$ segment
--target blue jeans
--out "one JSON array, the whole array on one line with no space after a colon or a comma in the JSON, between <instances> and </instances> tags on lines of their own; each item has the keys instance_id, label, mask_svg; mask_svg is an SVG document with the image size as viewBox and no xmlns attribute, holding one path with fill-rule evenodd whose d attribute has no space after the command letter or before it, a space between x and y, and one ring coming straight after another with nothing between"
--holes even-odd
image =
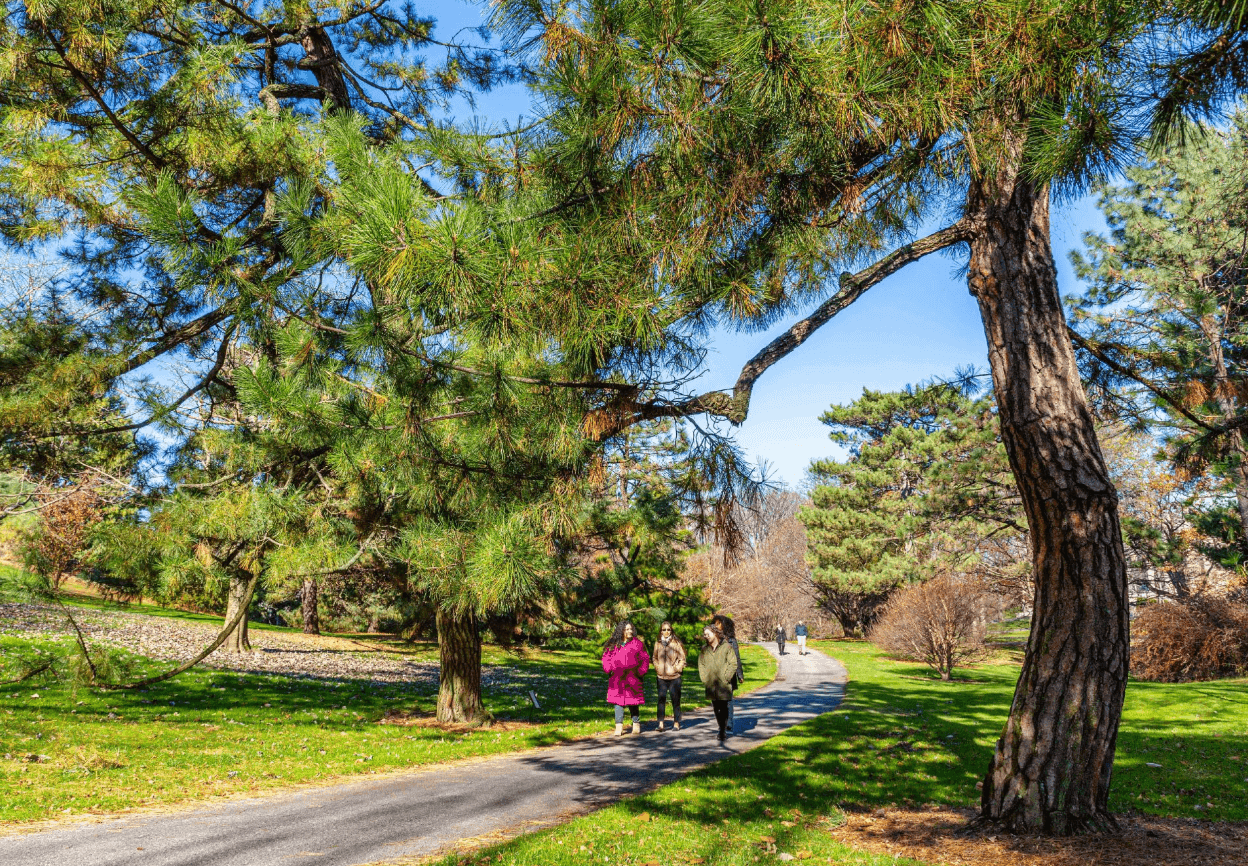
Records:
<instances>
[{"instance_id":1,"label":"blue jeans","mask_svg":"<svg viewBox=\"0 0 1248 866\"><path fill-rule=\"evenodd\" d=\"M624 715L625 707L621 705L615 705L615 720L616 724L622 724ZM633 705L628 708L631 717L631 721L635 724L639 723L639 705Z\"/></svg>"}]
</instances>

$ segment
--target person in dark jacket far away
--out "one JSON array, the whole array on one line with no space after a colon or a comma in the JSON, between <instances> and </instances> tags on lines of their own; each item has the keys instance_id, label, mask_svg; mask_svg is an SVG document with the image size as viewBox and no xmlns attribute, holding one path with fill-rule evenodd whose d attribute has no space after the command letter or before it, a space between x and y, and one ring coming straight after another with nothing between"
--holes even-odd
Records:
<instances>
[{"instance_id":1,"label":"person in dark jacket far away","mask_svg":"<svg viewBox=\"0 0 1248 866\"><path fill-rule=\"evenodd\" d=\"M785 655L785 648L786 633L783 624L778 624L776 631L775 637L778 647L778 651L779 655Z\"/></svg>"},{"instance_id":2,"label":"person in dark jacket far away","mask_svg":"<svg viewBox=\"0 0 1248 866\"><path fill-rule=\"evenodd\" d=\"M728 733L735 733L735 692L740 684L744 682L744 675L738 643L735 634L735 624L731 617L721 614L715 614L712 618L713 624L717 625L732 649L736 659L736 673L732 684L733 698L729 705L729 712Z\"/></svg>"},{"instance_id":3,"label":"person in dark jacket far away","mask_svg":"<svg viewBox=\"0 0 1248 866\"><path fill-rule=\"evenodd\" d=\"M722 631L714 624L704 627L703 636L706 645L699 654L698 663L699 674L705 688L706 697L711 700L718 727L718 742L724 743L732 695L732 684L736 671L736 661L731 647Z\"/></svg>"},{"instance_id":4,"label":"person in dark jacket far away","mask_svg":"<svg viewBox=\"0 0 1248 866\"><path fill-rule=\"evenodd\" d=\"M806 643L808 632L807 628L803 621L799 620L795 628L795 636L797 640L799 648L799 655L806 655Z\"/></svg>"},{"instance_id":5,"label":"person in dark jacket far away","mask_svg":"<svg viewBox=\"0 0 1248 866\"><path fill-rule=\"evenodd\" d=\"M679 730L682 717L681 706L681 677L687 661L687 655L684 645L675 634L670 622L664 621L660 627L660 634L653 647L652 659L658 682L657 700L658 731L665 730L665 716L667 697L671 697L674 724L673 729Z\"/></svg>"},{"instance_id":6,"label":"person in dark jacket far away","mask_svg":"<svg viewBox=\"0 0 1248 866\"><path fill-rule=\"evenodd\" d=\"M609 674L607 701L615 706L615 736L622 736L623 714L626 706L629 710L632 722L632 734L640 733L639 709L644 700L642 678L649 668L650 659L631 622L624 621L617 624L611 637L605 645L602 660L603 669Z\"/></svg>"}]
</instances>

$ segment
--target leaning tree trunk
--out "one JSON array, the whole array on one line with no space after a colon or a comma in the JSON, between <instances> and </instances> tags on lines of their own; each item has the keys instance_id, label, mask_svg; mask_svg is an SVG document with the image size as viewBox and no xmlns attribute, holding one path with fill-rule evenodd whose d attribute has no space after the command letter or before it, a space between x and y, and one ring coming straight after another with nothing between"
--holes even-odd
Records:
<instances>
[{"instance_id":1,"label":"leaning tree trunk","mask_svg":"<svg viewBox=\"0 0 1248 866\"><path fill-rule=\"evenodd\" d=\"M1116 826L1107 805L1117 735L1128 673L1128 612L1126 570L1115 495L1096 436L1065 325L1050 242L1048 190L1014 176L998 177L993 185L972 185L966 206L973 227L968 274L969 289L978 301L985 329L1004 442L1029 523L1035 585L1034 614L1024 662L1009 715L982 787L981 818L1009 831L1066 835Z\"/></svg>"},{"instance_id":2,"label":"leaning tree trunk","mask_svg":"<svg viewBox=\"0 0 1248 866\"><path fill-rule=\"evenodd\" d=\"M1225 360L1223 348L1224 329L1215 316L1207 315L1201 319L1200 327L1208 343L1209 357L1214 373L1214 394L1224 423L1232 423L1238 416L1238 408L1232 396L1234 389ZM1237 428L1230 431L1229 438L1233 460L1231 475L1240 523L1241 536L1240 543L1241 549L1248 553L1248 454L1242 430Z\"/></svg>"},{"instance_id":3,"label":"leaning tree trunk","mask_svg":"<svg viewBox=\"0 0 1248 866\"><path fill-rule=\"evenodd\" d=\"M315 578L305 578L301 590L301 609L303 624L303 633L317 635L321 633L318 608L319 596L319 586Z\"/></svg>"},{"instance_id":4,"label":"leaning tree trunk","mask_svg":"<svg viewBox=\"0 0 1248 866\"><path fill-rule=\"evenodd\" d=\"M231 622L237 614L241 605L246 605L249 599L250 575L241 571L231 575L229 582L227 609L225 615L225 623ZM223 646L226 652L240 653L252 650L248 638L248 620L245 613L239 620L238 624L227 636Z\"/></svg>"},{"instance_id":5,"label":"leaning tree trunk","mask_svg":"<svg viewBox=\"0 0 1248 866\"><path fill-rule=\"evenodd\" d=\"M471 614L456 614L439 609L436 615L436 623L440 655L440 680L437 707L437 721L445 723L481 724L489 719L481 698L481 642L475 617Z\"/></svg>"}]
</instances>

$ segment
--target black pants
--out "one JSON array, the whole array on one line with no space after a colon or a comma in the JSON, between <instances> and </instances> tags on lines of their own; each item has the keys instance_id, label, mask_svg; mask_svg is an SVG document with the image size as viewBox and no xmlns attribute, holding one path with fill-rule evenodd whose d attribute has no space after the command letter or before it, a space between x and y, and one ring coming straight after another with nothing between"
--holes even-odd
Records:
<instances>
[{"instance_id":1,"label":"black pants","mask_svg":"<svg viewBox=\"0 0 1248 866\"><path fill-rule=\"evenodd\" d=\"M712 699L712 704L718 727L720 737L724 736L729 718L730 706L730 701L726 700Z\"/></svg>"},{"instance_id":2,"label":"black pants","mask_svg":"<svg viewBox=\"0 0 1248 866\"><path fill-rule=\"evenodd\" d=\"M677 678L672 680L658 679L657 702L657 718L660 723L664 722L665 716L667 699L670 694L674 721L678 724L682 721L681 700L681 679Z\"/></svg>"},{"instance_id":3,"label":"black pants","mask_svg":"<svg viewBox=\"0 0 1248 866\"><path fill-rule=\"evenodd\" d=\"M783 655L785 646L785 640L782 638L777 640L779 654Z\"/></svg>"}]
</instances>

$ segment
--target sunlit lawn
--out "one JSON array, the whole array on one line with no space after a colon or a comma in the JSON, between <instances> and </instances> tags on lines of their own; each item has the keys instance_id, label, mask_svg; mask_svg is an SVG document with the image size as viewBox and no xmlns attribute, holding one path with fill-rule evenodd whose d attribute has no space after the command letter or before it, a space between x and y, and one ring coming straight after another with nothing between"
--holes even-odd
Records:
<instances>
[{"instance_id":1,"label":"sunlit lawn","mask_svg":"<svg viewBox=\"0 0 1248 866\"><path fill-rule=\"evenodd\" d=\"M506 682L484 688L487 707L504 723L484 730L448 732L431 727L376 724L389 709L431 713L435 703L434 684L376 685L356 680L327 680L197 669L143 692L103 692L46 681L31 681L2 689L0 699L0 822L26 821L84 812L103 812L141 805L163 804L360 773L388 771L442 761L543 746L608 730L613 722L605 697L606 679L596 655L580 651L508 650L488 646L483 655L491 676ZM0 680L12 679L14 650L51 649L52 641L0 636ZM764 685L774 677L774 659L760 648L744 647L749 689ZM420 659L436 660L436 646L386 647ZM135 678L170 664L136 658ZM649 679L645 720L654 718L653 679ZM685 694L700 697L695 673L689 673ZM528 703L530 689L537 693L541 710Z\"/></svg>"},{"instance_id":2,"label":"sunlit lawn","mask_svg":"<svg viewBox=\"0 0 1248 866\"><path fill-rule=\"evenodd\" d=\"M868 644L860 642L819 642L812 645L844 661L851 677L844 708L793 728L752 751L699 770L680 781L556 828L444 862L504 866L550 866L597 861L614 864L685 863L732 866L774 861L780 852L816 862L884 864L913 862L856 852L832 840L826 830L840 822L841 811L896 806L919 808L929 804L966 807L978 804L978 788L1009 706L1019 667L1009 662L960 671L956 682L942 683L923 666L890 661ZM1135 809L1158 815L1234 820L1248 819L1248 709L1246 680L1180 685L1131 683L1120 737L1111 807L1119 812Z\"/></svg>"}]
</instances>

